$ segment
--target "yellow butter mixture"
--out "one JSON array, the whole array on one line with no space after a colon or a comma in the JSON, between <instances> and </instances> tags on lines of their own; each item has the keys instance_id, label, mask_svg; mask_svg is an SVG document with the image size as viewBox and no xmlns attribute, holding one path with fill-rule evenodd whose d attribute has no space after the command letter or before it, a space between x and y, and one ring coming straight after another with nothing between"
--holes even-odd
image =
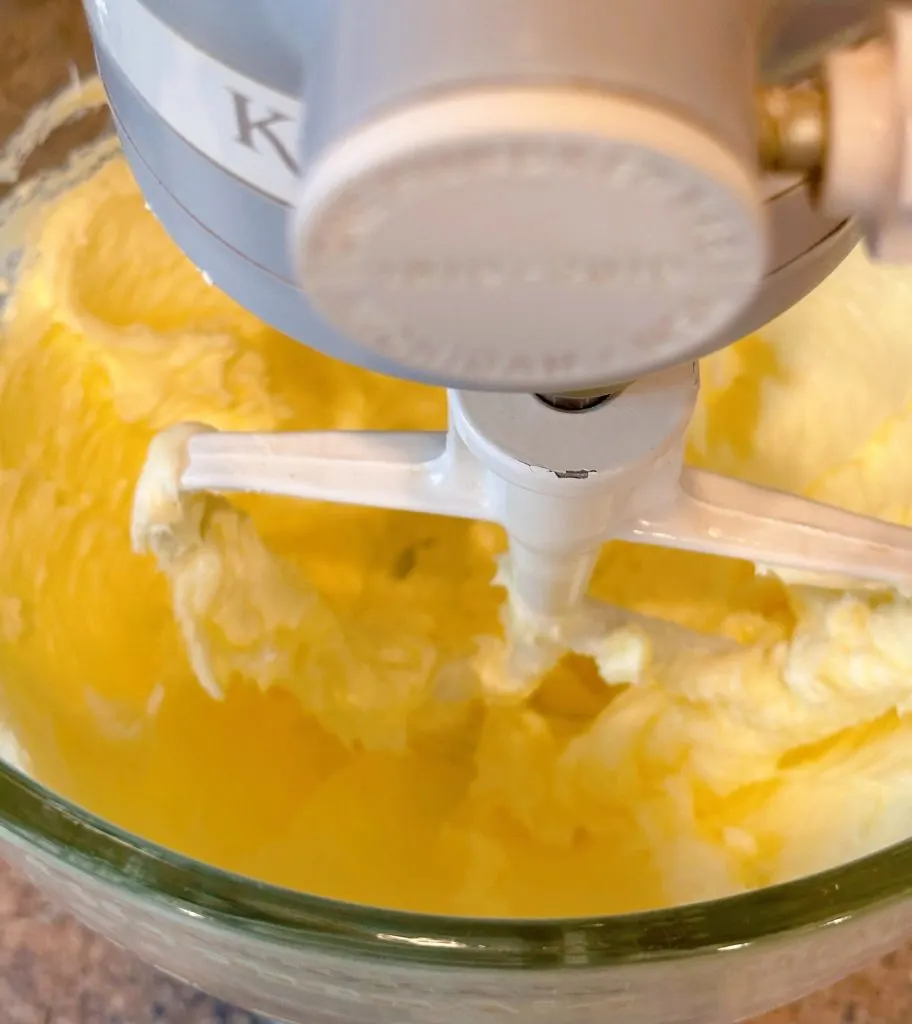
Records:
<instances>
[{"instance_id":1,"label":"yellow butter mixture","mask_svg":"<svg viewBox=\"0 0 912 1024\"><path fill-rule=\"evenodd\" d=\"M503 593L495 578L504 538L489 524L262 497L182 496L164 486L136 489L154 437L179 422L231 430L440 429L446 418L444 393L335 363L267 327L204 280L148 212L124 162L118 157L47 210L4 311L0 359L0 713L37 779L132 832L221 867L321 895L374 904L456 914L540 916L623 912L724 895L823 869L912 834L912 606L898 598L788 588L743 563L622 544L606 546L593 583L594 596L729 642L672 642L637 619L606 631L604 660L568 655L520 701L490 695L480 667L501 646ZM912 525L912 275L872 267L857 253L816 294L764 331L709 359L688 457L694 464Z\"/></svg>"}]
</instances>

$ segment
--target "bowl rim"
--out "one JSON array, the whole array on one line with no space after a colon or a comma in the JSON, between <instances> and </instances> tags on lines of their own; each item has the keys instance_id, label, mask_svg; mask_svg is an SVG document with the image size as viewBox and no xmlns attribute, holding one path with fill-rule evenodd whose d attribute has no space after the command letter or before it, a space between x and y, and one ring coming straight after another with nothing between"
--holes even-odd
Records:
<instances>
[{"instance_id":1,"label":"bowl rim","mask_svg":"<svg viewBox=\"0 0 912 1024\"><path fill-rule=\"evenodd\" d=\"M614 967L740 950L785 937L839 925L907 898L912 894L912 840L907 840L835 868L788 882L709 901L622 915L546 919L454 917L355 904L293 890L213 867L130 833L64 799L9 765L0 762L0 840L28 848L30 852L139 899L194 916L206 923L302 950L447 968L528 969Z\"/></svg>"}]
</instances>

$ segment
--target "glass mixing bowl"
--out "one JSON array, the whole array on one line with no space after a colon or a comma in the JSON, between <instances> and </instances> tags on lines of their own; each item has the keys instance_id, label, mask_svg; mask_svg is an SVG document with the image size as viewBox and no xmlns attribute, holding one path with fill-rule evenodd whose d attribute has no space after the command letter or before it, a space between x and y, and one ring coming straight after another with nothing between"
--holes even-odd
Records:
<instances>
[{"instance_id":1,"label":"glass mixing bowl","mask_svg":"<svg viewBox=\"0 0 912 1024\"><path fill-rule=\"evenodd\" d=\"M643 914L596 919L529 921L454 919L383 911L316 898L215 870L132 836L64 801L11 766L0 764L0 839L3 854L27 876L93 928L170 973L220 997L266 1015L293 1022L350 1021L431 1024L511 1018L564 1024L614 1019L636 1024L724 1024L763 1012L826 985L898 946L912 933L912 840L818 876L723 900ZM0 30L0 140L9 138L33 105L94 68L78 0L5 0ZM62 162L76 147L109 128L103 110L57 129L22 165L22 180ZM0 161L0 177L12 178L11 164ZM0 200L12 183L0 184Z\"/></svg>"}]
</instances>

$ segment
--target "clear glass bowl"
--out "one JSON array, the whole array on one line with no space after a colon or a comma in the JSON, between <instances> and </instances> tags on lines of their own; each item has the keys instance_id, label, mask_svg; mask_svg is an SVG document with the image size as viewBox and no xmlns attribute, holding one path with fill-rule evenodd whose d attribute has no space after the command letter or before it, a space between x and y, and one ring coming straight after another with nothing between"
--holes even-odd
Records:
<instances>
[{"instance_id":1,"label":"clear glass bowl","mask_svg":"<svg viewBox=\"0 0 912 1024\"><path fill-rule=\"evenodd\" d=\"M760 1013L826 985L898 946L912 931L912 841L814 877L723 900L650 913L596 919L529 921L454 919L384 911L320 899L225 873L148 843L80 810L13 769L0 763L0 842L5 857L93 928L170 973L227 1000L269 1016L295 1022L348 1021L435 1024L514 1018L552 1023L622 1020L631 1024L724 1024ZM91 75L93 58L77 0L7 0L0 31L0 138L7 139L35 103L57 92L74 74ZM61 163L74 148L108 128L103 111L57 130L23 166L23 179Z\"/></svg>"}]
</instances>

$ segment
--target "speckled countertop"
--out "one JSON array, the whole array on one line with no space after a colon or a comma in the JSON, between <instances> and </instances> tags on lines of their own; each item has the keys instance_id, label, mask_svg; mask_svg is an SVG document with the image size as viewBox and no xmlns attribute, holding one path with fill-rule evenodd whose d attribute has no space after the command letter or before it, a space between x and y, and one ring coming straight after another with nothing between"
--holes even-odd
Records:
<instances>
[{"instance_id":1,"label":"speckled countertop","mask_svg":"<svg viewBox=\"0 0 912 1024\"><path fill-rule=\"evenodd\" d=\"M254 1017L211 1000L165 978L130 955L88 932L66 915L58 912L0 862L0 1024L263 1024ZM87 73L92 67L91 48L83 24L79 0L0 0L0 141L8 135L33 103L66 81L74 68ZM912 948L890 956L883 963L795 1006L771 1015L754 1024L912 1024Z\"/></svg>"}]
</instances>

